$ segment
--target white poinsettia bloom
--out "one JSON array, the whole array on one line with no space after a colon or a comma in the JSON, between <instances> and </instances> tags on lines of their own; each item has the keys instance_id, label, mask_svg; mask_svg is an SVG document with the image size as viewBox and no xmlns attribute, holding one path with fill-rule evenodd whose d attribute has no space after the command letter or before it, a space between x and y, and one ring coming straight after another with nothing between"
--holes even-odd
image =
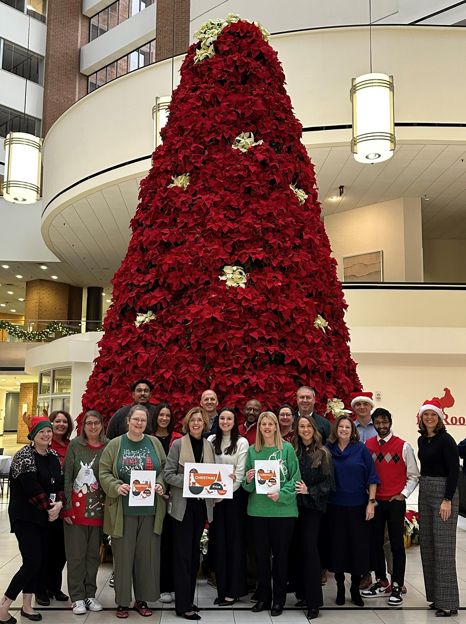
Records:
<instances>
[{"instance_id":1,"label":"white poinsettia bloom","mask_svg":"<svg viewBox=\"0 0 466 624\"><path fill-rule=\"evenodd\" d=\"M173 183L168 186L168 188L176 187L180 187L185 191L190 182L190 174L183 174L179 176L174 176L172 177Z\"/></svg>"},{"instance_id":2,"label":"white poinsettia bloom","mask_svg":"<svg viewBox=\"0 0 466 624\"><path fill-rule=\"evenodd\" d=\"M305 202L308 196L303 190L299 188L292 184L290 184L290 188L295 194L298 199L299 205L303 205Z\"/></svg>"},{"instance_id":3,"label":"white poinsettia bloom","mask_svg":"<svg viewBox=\"0 0 466 624\"><path fill-rule=\"evenodd\" d=\"M141 324L149 322L157 317L156 316L153 311L149 311L146 313L138 313L136 319L135 324L138 328Z\"/></svg>"},{"instance_id":4,"label":"white poinsettia bloom","mask_svg":"<svg viewBox=\"0 0 466 624\"><path fill-rule=\"evenodd\" d=\"M219 279L226 282L227 287L231 286L245 288L247 281L247 275L244 271L242 267L238 266L225 266L223 269L224 275L219 277Z\"/></svg>"},{"instance_id":5,"label":"white poinsettia bloom","mask_svg":"<svg viewBox=\"0 0 466 624\"><path fill-rule=\"evenodd\" d=\"M249 149L254 146L263 144L262 140L255 142L253 132L243 132L236 137L232 145L232 149L238 149L244 153Z\"/></svg>"},{"instance_id":6,"label":"white poinsettia bloom","mask_svg":"<svg viewBox=\"0 0 466 624\"><path fill-rule=\"evenodd\" d=\"M318 314L315 320L314 321L314 327L321 329L325 334L326 329L329 325L327 321L320 315Z\"/></svg>"}]
</instances>

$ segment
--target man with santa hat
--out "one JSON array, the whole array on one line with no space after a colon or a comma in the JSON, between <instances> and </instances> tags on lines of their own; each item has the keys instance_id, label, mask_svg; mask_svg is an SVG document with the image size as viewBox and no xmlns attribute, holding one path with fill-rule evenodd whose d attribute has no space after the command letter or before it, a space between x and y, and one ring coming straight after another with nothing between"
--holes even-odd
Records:
<instances>
[{"instance_id":1,"label":"man with santa hat","mask_svg":"<svg viewBox=\"0 0 466 624\"><path fill-rule=\"evenodd\" d=\"M372 421L371 414L372 410L375 406L373 399L373 392L361 392L352 393L351 398L351 407L354 411L356 415L356 419L355 424L360 436L360 440L363 444L369 439L376 436L377 434Z\"/></svg>"}]
</instances>

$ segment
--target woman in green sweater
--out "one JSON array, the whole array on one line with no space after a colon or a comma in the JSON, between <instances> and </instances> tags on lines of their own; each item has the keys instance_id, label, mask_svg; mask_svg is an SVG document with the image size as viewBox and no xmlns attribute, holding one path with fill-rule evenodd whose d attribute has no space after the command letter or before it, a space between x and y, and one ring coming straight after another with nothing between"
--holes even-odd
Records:
<instances>
[{"instance_id":1,"label":"woman in green sweater","mask_svg":"<svg viewBox=\"0 0 466 624\"><path fill-rule=\"evenodd\" d=\"M160 538L166 506L162 497L165 487L163 476L166 458L162 445L157 438L144 434L148 420L148 409L140 404L132 407L127 416L128 432L110 441L102 454L99 473L101 485L106 494L104 517L104 532L111 535L115 569L114 575L117 610L117 617L127 619L133 584L135 601L133 607L141 616L150 616L153 612L148 608L147 601L154 602L160 598ZM156 479L154 504L150 506L131 506L127 504L132 470L156 470Z\"/></svg>"},{"instance_id":2,"label":"woman in green sweater","mask_svg":"<svg viewBox=\"0 0 466 624\"><path fill-rule=\"evenodd\" d=\"M243 480L243 488L250 493L248 504L248 509L258 564L259 583L255 594L258 601L252 609L253 613L268 610L272 604L271 616L281 615L286 598L288 563L288 553L292 538L295 521L298 515L295 485L301 479L298 460L291 444L282 441L278 421L273 412L263 412L258 418L256 441L249 449L246 461L246 474ZM255 464L256 460L278 460L280 464L280 492L261 494L256 492L255 479ZM270 562L271 554L273 558L273 567L271 575ZM273 594L271 587L271 576L273 580Z\"/></svg>"}]
</instances>

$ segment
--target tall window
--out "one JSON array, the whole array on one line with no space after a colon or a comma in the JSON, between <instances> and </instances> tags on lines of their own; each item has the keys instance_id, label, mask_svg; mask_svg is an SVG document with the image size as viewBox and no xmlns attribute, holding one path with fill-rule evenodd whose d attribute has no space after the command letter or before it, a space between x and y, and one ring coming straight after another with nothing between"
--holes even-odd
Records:
<instances>
[{"instance_id":1,"label":"tall window","mask_svg":"<svg viewBox=\"0 0 466 624\"><path fill-rule=\"evenodd\" d=\"M39 84L43 85L43 58L33 53L29 52L23 48L14 44L4 40L2 46L0 45L1 54L0 65L2 69L15 74Z\"/></svg>"},{"instance_id":2,"label":"tall window","mask_svg":"<svg viewBox=\"0 0 466 624\"><path fill-rule=\"evenodd\" d=\"M3 3L9 6L26 14L31 17L40 21L44 23L46 22L47 0L0 0Z\"/></svg>"},{"instance_id":3,"label":"tall window","mask_svg":"<svg viewBox=\"0 0 466 624\"><path fill-rule=\"evenodd\" d=\"M107 83L112 81L117 78L136 70L142 68L155 62L155 39L125 56L101 69L88 77L88 94Z\"/></svg>"},{"instance_id":4,"label":"tall window","mask_svg":"<svg viewBox=\"0 0 466 624\"><path fill-rule=\"evenodd\" d=\"M155 0L118 0L104 9L90 19L90 42L104 34L111 29L153 4Z\"/></svg>"},{"instance_id":5,"label":"tall window","mask_svg":"<svg viewBox=\"0 0 466 624\"><path fill-rule=\"evenodd\" d=\"M32 134L36 136L40 136L41 130L41 120L24 114L18 111L2 106L0 106L0 137L6 137L11 132L23 132Z\"/></svg>"}]
</instances>

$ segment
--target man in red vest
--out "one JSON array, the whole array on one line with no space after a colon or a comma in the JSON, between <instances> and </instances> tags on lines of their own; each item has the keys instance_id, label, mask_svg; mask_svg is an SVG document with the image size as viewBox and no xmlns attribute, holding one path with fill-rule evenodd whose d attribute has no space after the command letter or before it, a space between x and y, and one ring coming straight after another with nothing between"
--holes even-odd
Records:
<instances>
[{"instance_id":1,"label":"man in red vest","mask_svg":"<svg viewBox=\"0 0 466 624\"><path fill-rule=\"evenodd\" d=\"M403 536L406 507L406 500L418 485L419 473L413 449L409 444L391 433L392 417L389 411L383 408L377 408L371 416L377 435L367 440L366 445L372 455L381 485L377 488L375 513L372 523L374 545L376 582L369 588L360 593L365 598L373 598L386 595L389 585L386 572L384 552L384 538L385 524L387 524L393 558L393 568L391 592L387 605L396 607L403 604L402 589L404 582L406 559Z\"/></svg>"}]
</instances>

